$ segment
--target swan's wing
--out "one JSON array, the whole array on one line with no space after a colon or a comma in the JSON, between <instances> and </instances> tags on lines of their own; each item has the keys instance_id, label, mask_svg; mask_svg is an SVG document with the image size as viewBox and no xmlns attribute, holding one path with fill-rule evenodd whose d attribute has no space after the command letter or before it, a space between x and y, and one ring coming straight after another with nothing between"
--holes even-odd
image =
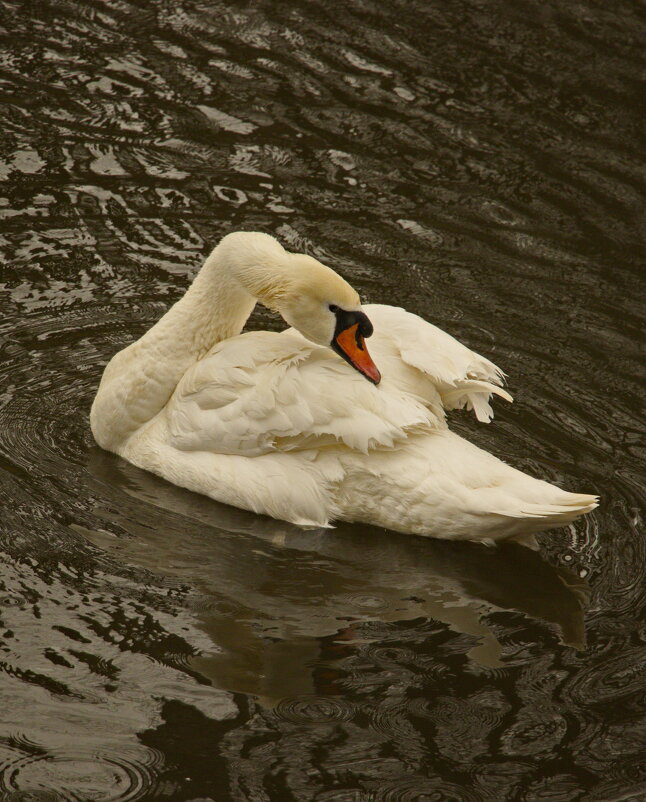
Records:
<instances>
[{"instance_id":1,"label":"swan's wing","mask_svg":"<svg viewBox=\"0 0 646 802\"><path fill-rule=\"evenodd\" d=\"M278 451L306 450L340 444L364 453L373 448L389 448L404 440L411 430L444 427L443 413L435 414L431 406L385 381L377 389L329 349L314 345L292 330L278 334L269 332L247 333L221 343L184 375L167 407L170 441L175 448L252 456Z\"/></svg>"},{"instance_id":2,"label":"swan's wing","mask_svg":"<svg viewBox=\"0 0 646 802\"><path fill-rule=\"evenodd\" d=\"M473 411L480 422L489 422L493 416L490 400L493 393L512 402L512 398L501 386L504 379L504 373L492 362L467 348L446 332L401 308L383 305L366 305L364 308L376 331L368 344L376 363L380 367L379 352L383 352L384 358L394 357L417 371L417 391L427 396L438 397L444 409L465 408ZM412 378L400 371L400 382L407 384L410 391Z\"/></svg>"}]
</instances>

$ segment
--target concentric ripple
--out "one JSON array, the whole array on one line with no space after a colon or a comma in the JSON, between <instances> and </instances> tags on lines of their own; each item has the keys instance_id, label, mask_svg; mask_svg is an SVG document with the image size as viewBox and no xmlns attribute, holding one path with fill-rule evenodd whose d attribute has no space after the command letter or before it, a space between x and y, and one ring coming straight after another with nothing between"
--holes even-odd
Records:
<instances>
[{"instance_id":1,"label":"concentric ripple","mask_svg":"<svg viewBox=\"0 0 646 802\"><path fill-rule=\"evenodd\" d=\"M456 785L438 778L434 779L421 776L411 776L394 782L385 782L383 786L376 790L374 797L375 802L479 802L480 797L474 792L470 791L461 785Z\"/></svg>"},{"instance_id":2,"label":"concentric ripple","mask_svg":"<svg viewBox=\"0 0 646 802\"><path fill-rule=\"evenodd\" d=\"M2 800L24 800L33 799L39 802L104 802L132 802L154 795L156 776L162 763L160 755L148 750L130 753L121 749L118 753L95 752L79 750L52 750L43 754L17 755L12 759L5 759L0 765L0 789L3 793Z\"/></svg>"},{"instance_id":3,"label":"concentric ripple","mask_svg":"<svg viewBox=\"0 0 646 802\"><path fill-rule=\"evenodd\" d=\"M282 699L276 706L274 712L277 717L289 722L299 724L331 723L351 720L356 713L351 704L343 699L327 696L302 696L293 698Z\"/></svg>"}]
</instances>

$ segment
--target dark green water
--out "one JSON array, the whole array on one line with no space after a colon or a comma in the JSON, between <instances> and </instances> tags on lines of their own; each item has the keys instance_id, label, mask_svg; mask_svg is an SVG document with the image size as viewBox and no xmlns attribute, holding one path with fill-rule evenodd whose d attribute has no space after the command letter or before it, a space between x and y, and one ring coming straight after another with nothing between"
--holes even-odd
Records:
<instances>
[{"instance_id":1,"label":"dark green water","mask_svg":"<svg viewBox=\"0 0 646 802\"><path fill-rule=\"evenodd\" d=\"M0 77L0 799L15 802L166 800L170 802L638 802L646 799L646 563L639 350L643 335L643 162L640 158L645 43L643 10L634 2L501 0L218 2L143 0L0 2ZM311 533L207 501L166 484L101 451L92 443L87 412L109 356L144 332L179 295L219 237L237 228L267 230L291 249L311 252L346 276L367 300L405 305L492 359L508 373L514 406L499 404L489 428L454 415L453 427L518 467L577 491L600 493L602 507L575 525L540 536L541 552L434 541L356 526ZM276 327L279 322L260 311L254 325Z\"/></svg>"}]
</instances>

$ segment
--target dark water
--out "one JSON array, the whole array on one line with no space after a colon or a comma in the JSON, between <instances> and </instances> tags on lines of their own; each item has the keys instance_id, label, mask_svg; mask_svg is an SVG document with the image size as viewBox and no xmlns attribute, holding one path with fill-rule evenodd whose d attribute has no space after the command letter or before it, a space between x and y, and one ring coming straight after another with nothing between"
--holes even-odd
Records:
<instances>
[{"instance_id":1,"label":"dark water","mask_svg":"<svg viewBox=\"0 0 646 802\"><path fill-rule=\"evenodd\" d=\"M646 670L644 490L640 480L639 345L643 338L640 245L645 180L639 153L645 36L640 4L618 0L496 0L227 2L115 0L3 2L0 84L0 311L0 594L0 799L5 800L202 800L246 802L608 802L646 799ZM515 465L570 489L602 495L601 509L566 529L541 536L541 551L436 542L353 525L312 533L212 503L147 475L93 446L86 416L103 368L110 355L143 333L184 290L205 254L223 234L241 227L275 233L290 249L310 251L340 271L370 300L406 305L493 359L509 374L515 405L498 405L490 428L454 415L454 427ZM255 324L279 325L260 311Z\"/></svg>"}]
</instances>

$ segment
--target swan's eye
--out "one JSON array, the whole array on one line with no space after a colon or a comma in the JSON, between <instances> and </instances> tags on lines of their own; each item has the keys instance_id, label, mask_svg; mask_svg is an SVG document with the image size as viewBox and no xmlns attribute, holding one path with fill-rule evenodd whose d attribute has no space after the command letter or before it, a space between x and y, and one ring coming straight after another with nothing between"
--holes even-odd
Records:
<instances>
[{"instance_id":1,"label":"swan's eye","mask_svg":"<svg viewBox=\"0 0 646 802\"><path fill-rule=\"evenodd\" d=\"M329 310L334 313L338 312L339 311L339 307L338 306L334 304L330 304L329 306Z\"/></svg>"}]
</instances>

